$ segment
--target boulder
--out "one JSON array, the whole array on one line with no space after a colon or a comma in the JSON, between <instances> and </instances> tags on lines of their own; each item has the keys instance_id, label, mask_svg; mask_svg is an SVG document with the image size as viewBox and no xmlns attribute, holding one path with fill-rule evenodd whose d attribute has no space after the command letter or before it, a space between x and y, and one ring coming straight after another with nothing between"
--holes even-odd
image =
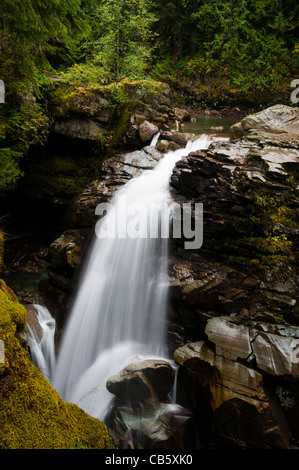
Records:
<instances>
[{"instance_id":1,"label":"boulder","mask_svg":"<svg viewBox=\"0 0 299 470\"><path fill-rule=\"evenodd\" d=\"M27 312L27 321L26 326L21 335L21 337L27 341L28 341L29 335L30 334L28 328L29 327L32 332L33 332L34 336L39 343L42 340L43 336L43 330L39 322L38 317L38 312L36 308L32 305L28 304L30 305L24 305L25 308Z\"/></svg>"},{"instance_id":2,"label":"boulder","mask_svg":"<svg viewBox=\"0 0 299 470\"><path fill-rule=\"evenodd\" d=\"M272 333L273 330L266 325L266 331L261 331L259 330L254 332L255 336L252 342L252 349L258 368L272 375L281 376L288 376L294 379L299 379L299 367L297 355L299 342L299 329L289 327L282 330L276 327Z\"/></svg>"},{"instance_id":3,"label":"boulder","mask_svg":"<svg viewBox=\"0 0 299 470\"><path fill-rule=\"evenodd\" d=\"M238 362L229 360L219 356L210 349L204 341L195 343L191 343L177 349L174 354L174 361L182 367L203 372L211 367L215 376L218 377L217 381L210 386L214 388L212 404L214 410L218 408L223 402L231 399L237 397L254 404L262 409L266 400L262 377L261 373Z\"/></svg>"},{"instance_id":4,"label":"boulder","mask_svg":"<svg viewBox=\"0 0 299 470\"><path fill-rule=\"evenodd\" d=\"M190 114L186 109L180 108L174 108L174 113L175 119L180 121L182 122L190 120Z\"/></svg>"},{"instance_id":5,"label":"boulder","mask_svg":"<svg viewBox=\"0 0 299 470\"><path fill-rule=\"evenodd\" d=\"M251 341L249 328L241 324L237 325L227 317L215 317L208 320L205 332L209 340L216 345L216 354L232 360L238 359L247 359L251 357L252 353Z\"/></svg>"},{"instance_id":6,"label":"boulder","mask_svg":"<svg viewBox=\"0 0 299 470\"><path fill-rule=\"evenodd\" d=\"M187 144L188 142L194 138L194 134L188 133L177 132L167 131L162 131L160 135L160 139L172 142L175 142L179 147L180 148L184 148Z\"/></svg>"},{"instance_id":7,"label":"boulder","mask_svg":"<svg viewBox=\"0 0 299 470\"><path fill-rule=\"evenodd\" d=\"M129 406L115 406L111 411L105 421L109 430L110 435L118 444L118 448L123 449L183 449L187 441L189 447L196 446L196 435L194 421L190 412L183 407L171 404L161 403L154 406L148 406L137 409L133 409Z\"/></svg>"},{"instance_id":8,"label":"boulder","mask_svg":"<svg viewBox=\"0 0 299 470\"><path fill-rule=\"evenodd\" d=\"M180 145L177 143L173 141L163 139L159 139L157 144L157 148L159 151L164 153L174 151L180 149Z\"/></svg>"},{"instance_id":9,"label":"boulder","mask_svg":"<svg viewBox=\"0 0 299 470\"><path fill-rule=\"evenodd\" d=\"M130 404L139 404L146 401L150 398L156 400L163 402L169 402L170 396L173 386L175 373L173 368L167 361L159 360L152 360L148 359L143 361L131 364L127 366L117 374L109 378L107 382L107 389L121 400L125 401L129 400Z\"/></svg>"},{"instance_id":10,"label":"boulder","mask_svg":"<svg viewBox=\"0 0 299 470\"><path fill-rule=\"evenodd\" d=\"M232 139L238 139L247 135L253 132L260 134L283 134L283 139L286 140L288 134L292 138L298 138L299 132L299 108L291 107L284 105L275 105L260 112L245 117L241 121L230 128L230 135Z\"/></svg>"},{"instance_id":11,"label":"boulder","mask_svg":"<svg viewBox=\"0 0 299 470\"><path fill-rule=\"evenodd\" d=\"M55 120L52 128L52 132L71 138L84 140L93 141L97 142L101 136L103 136L105 132L105 128L93 119L87 118L75 119L77 118L68 118L66 119L59 119Z\"/></svg>"},{"instance_id":12,"label":"boulder","mask_svg":"<svg viewBox=\"0 0 299 470\"><path fill-rule=\"evenodd\" d=\"M156 125L151 123L147 121L143 121L139 126L139 135L142 142L143 143L150 142L153 137L159 130L159 129Z\"/></svg>"},{"instance_id":13,"label":"boulder","mask_svg":"<svg viewBox=\"0 0 299 470\"><path fill-rule=\"evenodd\" d=\"M265 387L262 374L254 369L238 362L229 360L213 352L204 341L188 344L175 351L174 359L185 372L178 386L189 389L191 395L190 402L197 400L189 386L192 379L192 388L203 399L202 409L211 410L206 415L204 425L206 434L211 433L218 445L248 448L280 448L287 449L292 447L290 428L276 398Z\"/></svg>"},{"instance_id":14,"label":"boulder","mask_svg":"<svg viewBox=\"0 0 299 470\"><path fill-rule=\"evenodd\" d=\"M81 256L83 249L86 237L86 231L83 229L71 229L66 231L50 245L50 249L49 250L51 262L57 268L68 268L74 269L78 267L81 260Z\"/></svg>"},{"instance_id":15,"label":"boulder","mask_svg":"<svg viewBox=\"0 0 299 470\"><path fill-rule=\"evenodd\" d=\"M216 347L216 354L233 360L240 359L244 359L251 362L256 361L257 368L270 374L283 377L288 376L293 379L299 379L299 362L296 356L296 350L299 344L299 328L281 325L269 324L261 322L249 322L245 325L233 317L216 317L208 320L205 331L208 338Z\"/></svg>"},{"instance_id":16,"label":"boulder","mask_svg":"<svg viewBox=\"0 0 299 470\"><path fill-rule=\"evenodd\" d=\"M106 418L107 425L111 436L120 443L120 448L163 449L183 448L186 437L193 429L194 424L190 411L180 406L171 403L170 394L173 388L175 372L171 364L164 360L156 359L148 359L127 366L121 371L108 379L107 384L107 389L116 396L116 401Z\"/></svg>"}]
</instances>

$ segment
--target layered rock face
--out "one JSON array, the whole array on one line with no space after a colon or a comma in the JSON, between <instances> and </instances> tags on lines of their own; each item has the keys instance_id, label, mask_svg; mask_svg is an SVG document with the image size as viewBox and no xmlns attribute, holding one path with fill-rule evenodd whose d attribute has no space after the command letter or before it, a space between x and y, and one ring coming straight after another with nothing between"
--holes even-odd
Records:
<instances>
[{"instance_id":1,"label":"layered rock face","mask_svg":"<svg viewBox=\"0 0 299 470\"><path fill-rule=\"evenodd\" d=\"M110 142L121 144L121 148L138 148L149 143L154 133L163 126L170 127L178 120L182 121L188 118L188 113L180 108L175 108L175 101L168 86L163 83L150 81L128 82L120 83L117 91L110 87L100 86L71 87L59 80L54 81L48 92L46 107L52 121L51 130L54 134L73 139L97 143L101 142L109 145Z\"/></svg>"},{"instance_id":2,"label":"layered rock face","mask_svg":"<svg viewBox=\"0 0 299 470\"><path fill-rule=\"evenodd\" d=\"M165 447L194 445L191 434L199 438L199 447L291 448L299 445L299 390L297 349L299 345L298 281L297 272L298 248L298 108L276 106L253 116L249 116L231 128L231 138L212 144L208 150L190 154L176 165L171 178L171 194L176 203L203 203L203 246L197 250L185 249L183 239L171 240L169 270L170 284L169 322L168 326L170 351L178 365L177 386L178 413L174 413L167 394L157 399L160 371L170 370L165 365L135 366L111 379L107 385L116 396L116 405L111 414L110 427L116 439L121 439L123 447ZM70 229L63 233L49 248L53 267L49 272L52 284L62 291L74 292L74 275L78 273L82 258L93 233L97 219L95 208L101 202L109 201L118 188L145 169L154 168L164 152L184 146L189 136L162 131L158 143L159 152L149 146L135 152L119 154L103 162L99 181L93 181L78 198ZM157 120L148 125L141 114L135 120L140 139L150 139L158 126ZM128 400L123 400L121 391L128 386L133 392ZM182 424L180 433L175 434L169 423ZM154 370L154 384L147 377L148 370Z\"/></svg>"},{"instance_id":3,"label":"layered rock face","mask_svg":"<svg viewBox=\"0 0 299 470\"><path fill-rule=\"evenodd\" d=\"M202 432L203 446L231 446L255 448L289 448L297 445L299 438L298 428L299 372L297 352L299 342L298 287L297 267L298 253L298 175L299 152L298 148L299 118L298 108L276 106L246 118L231 128L231 140L213 143L207 151L191 154L177 164L171 179L173 198L179 202L203 203L203 246L198 250L185 250L182 240L173 240L170 265L171 301L169 316L169 329L170 347L180 368L178 378L178 398L180 403L193 409Z\"/></svg>"}]
</instances>

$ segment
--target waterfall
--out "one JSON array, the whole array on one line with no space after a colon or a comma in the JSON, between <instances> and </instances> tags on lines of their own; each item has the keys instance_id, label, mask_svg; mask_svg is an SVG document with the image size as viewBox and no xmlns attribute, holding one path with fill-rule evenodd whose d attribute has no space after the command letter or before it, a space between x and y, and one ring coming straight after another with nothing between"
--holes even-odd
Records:
<instances>
[{"instance_id":1,"label":"waterfall","mask_svg":"<svg viewBox=\"0 0 299 470\"><path fill-rule=\"evenodd\" d=\"M47 308L38 304L33 304L33 306L38 312L37 318L42 331L42 339L36 330L28 324L27 325L29 336L29 343L32 361L41 371L51 384L56 361L55 356L54 338L55 330L55 325L56 323Z\"/></svg>"},{"instance_id":2,"label":"waterfall","mask_svg":"<svg viewBox=\"0 0 299 470\"><path fill-rule=\"evenodd\" d=\"M114 210L110 211L100 222L89 256L84 275L66 326L56 365L53 384L64 400L76 403L92 416L103 419L112 397L105 387L107 379L128 364L146 358L168 358L165 327L168 284L167 268L168 252L168 238L152 238L148 236L148 215L153 207L157 208L160 222L166 220L169 224L169 180L176 162L193 151L208 148L212 139L205 135L194 141L190 141L185 148L167 153L153 170L144 170L141 175L133 179L117 192L112 201ZM125 208L142 208L143 222L134 218ZM117 235L107 237L107 227L117 226Z\"/></svg>"}]
</instances>

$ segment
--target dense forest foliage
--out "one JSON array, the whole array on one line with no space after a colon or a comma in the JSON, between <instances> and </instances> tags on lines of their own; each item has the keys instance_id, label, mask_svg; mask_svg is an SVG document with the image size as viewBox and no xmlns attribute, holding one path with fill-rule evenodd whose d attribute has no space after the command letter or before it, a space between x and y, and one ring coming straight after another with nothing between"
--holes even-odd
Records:
<instances>
[{"instance_id":1,"label":"dense forest foliage","mask_svg":"<svg viewBox=\"0 0 299 470\"><path fill-rule=\"evenodd\" d=\"M155 0L0 0L0 77L5 83L5 105L0 103L0 191L4 191L13 186L20 176L17 162L33 143L43 143L47 135L47 117L43 114L39 102L50 77L54 75L78 84L118 85L123 79L152 79L173 83L185 81L202 83L209 86L215 78L242 91L255 90L269 90L287 79L295 78L298 74L299 60L299 3L295 0Z\"/></svg>"}]
</instances>

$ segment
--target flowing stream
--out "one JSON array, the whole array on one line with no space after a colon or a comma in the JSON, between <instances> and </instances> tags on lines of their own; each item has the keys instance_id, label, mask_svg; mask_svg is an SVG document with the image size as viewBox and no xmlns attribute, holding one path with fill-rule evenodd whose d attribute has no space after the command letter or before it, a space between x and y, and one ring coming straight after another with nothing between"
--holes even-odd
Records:
<instances>
[{"instance_id":1,"label":"flowing stream","mask_svg":"<svg viewBox=\"0 0 299 470\"><path fill-rule=\"evenodd\" d=\"M48 310L48 309L43 306L38 304L33 305L37 312L37 319L42 331L42 338L36 329L27 324L29 335L29 342L32 361L41 371L51 384L56 363L54 342L55 328L55 321Z\"/></svg>"},{"instance_id":2,"label":"flowing stream","mask_svg":"<svg viewBox=\"0 0 299 470\"><path fill-rule=\"evenodd\" d=\"M67 323L54 372L53 385L65 401L69 401L77 404L92 416L103 420L112 397L105 387L107 379L128 364L146 358L168 358L168 352L165 333L168 284L167 266L168 254L168 242L167 238L149 236L149 224L153 206L159 213L159 221L169 221L170 214L168 208L170 202L169 183L171 174L176 162L193 151L208 148L212 140L210 136L204 135L194 141L190 141L185 148L167 153L153 170L144 170L141 175L133 179L117 192L113 199L111 209L101 221L90 252L83 278ZM140 210L142 220L134 218L132 208Z\"/></svg>"}]
</instances>

